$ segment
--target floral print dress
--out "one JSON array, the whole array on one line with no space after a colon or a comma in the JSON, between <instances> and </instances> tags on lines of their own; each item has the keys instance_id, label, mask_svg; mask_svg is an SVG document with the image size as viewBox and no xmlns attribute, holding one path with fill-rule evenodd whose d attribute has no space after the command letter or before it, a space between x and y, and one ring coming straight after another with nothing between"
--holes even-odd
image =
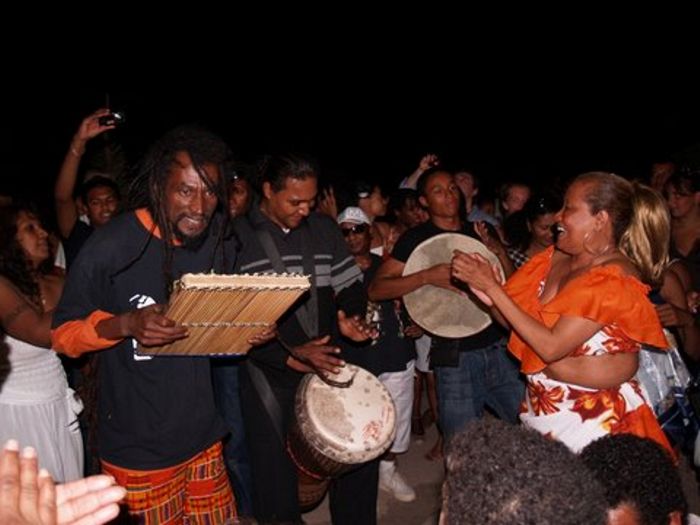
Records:
<instances>
[{"instance_id":1,"label":"floral print dress","mask_svg":"<svg viewBox=\"0 0 700 525\"><path fill-rule=\"evenodd\" d=\"M568 356L592 356L625 352L639 352L643 343L665 349L666 340L654 308L647 298L648 288L635 278L626 274L616 265L596 267L566 283L549 303L543 304L539 300L549 271L554 250L553 246L534 257L510 278L505 288L510 297L530 315L548 327L553 327L562 315L587 318L603 325L602 329ZM544 372L546 364L513 330L509 343L509 349L521 362L521 370L527 377L527 391L520 417L524 424L566 444L573 452L578 452L592 441L607 434L628 433L653 439L669 450L671 449L636 378L612 388L599 390L566 383L549 378Z\"/></svg>"}]
</instances>

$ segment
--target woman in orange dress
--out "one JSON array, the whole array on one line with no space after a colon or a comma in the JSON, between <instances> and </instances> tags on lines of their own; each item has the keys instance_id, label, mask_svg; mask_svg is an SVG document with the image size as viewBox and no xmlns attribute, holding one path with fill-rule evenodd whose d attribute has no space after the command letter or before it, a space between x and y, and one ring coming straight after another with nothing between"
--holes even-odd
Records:
<instances>
[{"instance_id":1,"label":"woman in orange dress","mask_svg":"<svg viewBox=\"0 0 700 525\"><path fill-rule=\"evenodd\" d=\"M658 282L668 257L669 221L663 202L653 191L608 173L594 172L580 175L567 190L563 209L557 215L558 238L555 245L532 258L502 286L497 274L481 256L457 252L453 260L453 277L466 283L512 331L508 349L521 360L521 369L528 379L527 394L520 417L524 424L563 442L576 453L596 438L607 434L630 433L655 440L671 450L636 379L639 349L644 344L664 349L667 344L657 315L647 296L649 287L644 284Z\"/></svg>"}]
</instances>

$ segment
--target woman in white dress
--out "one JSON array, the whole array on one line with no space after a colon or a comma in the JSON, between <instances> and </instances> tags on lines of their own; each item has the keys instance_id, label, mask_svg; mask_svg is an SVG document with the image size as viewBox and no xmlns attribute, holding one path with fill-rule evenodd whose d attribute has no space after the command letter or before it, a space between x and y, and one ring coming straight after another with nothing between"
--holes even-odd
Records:
<instances>
[{"instance_id":1,"label":"woman in white dress","mask_svg":"<svg viewBox=\"0 0 700 525\"><path fill-rule=\"evenodd\" d=\"M83 466L82 444L77 415L83 406L68 385L63 367L56 353L51 350L50 328L52 312L60 296L64 280L62 274L54 269L47 236L36 215L26 208L10 206L0 209L0 342L0 444L11 438L19 440L22 445L34 447L37 451L41 468L46 468L56 481L64 482L82 478Z\"/></svg>"}]
</instances>

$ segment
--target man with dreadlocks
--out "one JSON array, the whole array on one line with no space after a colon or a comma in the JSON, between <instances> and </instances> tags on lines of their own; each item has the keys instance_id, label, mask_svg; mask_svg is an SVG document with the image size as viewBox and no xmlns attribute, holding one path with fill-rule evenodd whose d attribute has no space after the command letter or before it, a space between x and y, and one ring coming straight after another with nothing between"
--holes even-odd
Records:
<instances>
[{"instance_id":1,"label":"man with dreadlocks","mask_svg":"<svg viewBox=\"0 0 700 525\"><path fill-rule=\"evenodd\" d=\"M225 232L228 219L222 166L231 153L223 141L206 130L183 126L168 133L152 147L143 162L135 188L148 192L141 201L136 194L134 203L147 205L114 219L92 235L74 263L54 319L53 341L55 350L73 356L100 349L98 371L98 430L99 454L103 470L114 476L119 484L127 488L128 511L144 523L181 523L184 517L196 523L230 523L236 516L235 504L222 456L220 442L226 430L215 409L211 385L209 360L195 357L148 357L137 354L137 345L162 345L188 336L186 329L165 316L162 304L167 303L173 280L188 272L219 271L232 267L235 255L234 239Z\"/></svg>"}]
</instances>

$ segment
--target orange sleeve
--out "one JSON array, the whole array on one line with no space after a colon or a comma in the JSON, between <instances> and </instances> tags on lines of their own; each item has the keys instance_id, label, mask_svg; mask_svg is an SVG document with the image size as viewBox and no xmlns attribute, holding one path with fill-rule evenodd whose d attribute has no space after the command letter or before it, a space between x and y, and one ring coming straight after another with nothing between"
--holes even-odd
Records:
<instances>
[{"instance_id":1,"label":"orange sleeve","mask_svg":"<svg viewBox=\"0 0 700 525\"><path fill-rule=\"evenodd\" d=\"M543 306L539 301L539 287L549 271L553 248L536 256L511 277L504 288L511 298L528 314L547 327L552 328L562 315L586 318L607 326L614 325L630 340L649 345L662 349L668 346L656 312L647 295L649 288L634 277L624 274L620 268L612 265L596 268L566 284L550 302ZM515 331L511 331L508 347L511 353L521 361L521 369L525 374L537 373L548 366Z\"/></svg>"},{"instance_id":2,"label":"orange sleeve","mask_svg":"<svg viewBox=\"0 0 700 525\"><path fill-rule=\"evenodd\" d=\"M504 290L517 305L537 321L543 323L539 310L541 306L539 302L539 289L551 266L551 261L554 251L554 247L550 247L532 258L509 278L504 286ZM511 331L508 347L509 351L521 362L521 370L525 373L534 373L546 368L546 363L517 335L516 331Z\"/></svg>"},{"instance_id":3,"label":"orange sleeve","mask_svg":"<svg viewBox=\"0 0 700 525\"><path fill-rule=\"evenodd\" d=\"M65 354L71 357L77 357L87 352L101 350L113 346L118 343L122 339L112 340L101 338L97 333L95 328L98 323L104 320L114 318L113 314L99 310L95 310L86 319L70 321L63 324L51 331L52 343L52 347L56 352Z\"/></svg>"},{"instance_id":4,"label":"orange sleeve","mask_svg":"<svg viewBox=\"0 0 700 525\"><path fill-rule=\"evenodd\" d=\"M594 269L571 282L549 303L541 307L542 318L547 326L553 326L562 314L586 318L606 326L613 325L631 340L661 349L667 348L668 344L654 306L648 298L649 287L643 284L636 278L626 274L617 266L611 265Z\"/></svg>"}]
</instances>

